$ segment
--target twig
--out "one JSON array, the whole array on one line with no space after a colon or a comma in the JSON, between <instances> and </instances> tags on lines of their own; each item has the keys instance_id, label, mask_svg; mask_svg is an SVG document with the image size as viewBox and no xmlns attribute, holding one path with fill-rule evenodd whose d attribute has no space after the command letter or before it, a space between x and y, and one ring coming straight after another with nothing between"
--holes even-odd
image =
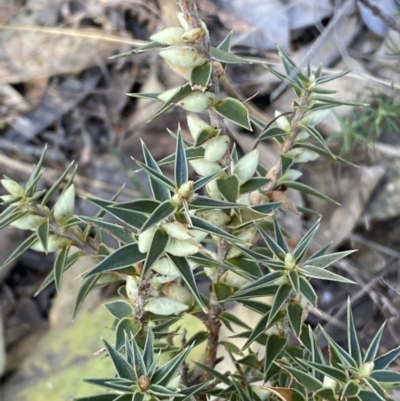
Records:
<instances>
[{"instance_id":1,"label":"twig","mask_svg":"<svg viewBox=\"0 0 400 401\"><path fill-rule=\"evenodd\" d=\"M369 0L359 0L359 2L363 4L366 7L373 12L373 14L379 18L383 21L390 27L395 30L395 31L400 32L400 25L395 19L388 15L384 14L380 8L373 4L371 4Z\"/></svg>"}]
</instances>

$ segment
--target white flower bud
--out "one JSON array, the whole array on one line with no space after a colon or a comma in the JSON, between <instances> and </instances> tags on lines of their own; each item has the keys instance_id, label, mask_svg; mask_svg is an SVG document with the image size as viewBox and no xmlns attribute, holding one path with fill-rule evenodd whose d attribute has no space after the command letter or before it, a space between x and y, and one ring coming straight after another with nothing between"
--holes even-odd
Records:
<instances>
[{"instance_id":1,"label":"white flower bud","mask_svg":"<svg viewBox=\"0 0 400 401\"><path fill-rule=\"evenodd\" d=\"M176 222L168 222L170 223L165 223L161 225L162 228L170 237L182 240L192 239L189 229L180 223Z\"/></svg>"},{"instance_id":2,"label":"white flower bud","mask_svg":"<svg viewBox=\"0 0 400 401\"><path fill-rule=\"evenodd\" d=\"M374 369L374 362L372 361L362 364L359 368L359 375L364 378L369 378Z\"/></svg>"},{"instance_id":3,"label":"white flower bud","mask_svg":"<svg viewBox=\"0 0 400 401\"><path fill-rule=\"evenodd\" d=\"M183 198L186 198L192 193L194 185L194 181L190 180L183 184L182 184L178 190L178 194Z\"/></svg>"},{"instance_id":4,"label":"white flower bud","mask_svg":"<svg viewBox=\"0 0 400 401\"><path fill-rule=\"evenodd\" d=\"M233 272L228 270L222 275L218 281L219 283L223 284L237 288L240 288L249 282L250 281L237 274Z\"/></svg>"},{"instance_id":5,"label":"white flower bud","mask_svg":"<svg viewBox=\"0 0 400 401\"><path fill-rule=\"evenodd\" d=\"M187 117L187 122L189 130L193 139L196 140L197 137L201 130L205 128L210 128L210 125L205 122L200 118L196 115L188 114Z\"/></svg>"},{"instance_id":6,"label":"white flower bud","mask_svg":"<svg viewBox=\"0 0 400 401\"><path fill-rule=\"evenodd\" d=\"M259 157L259 153L257 149L255 149L240 159L233 169L233 173L237 175L239 180L240 185L246 182L251 178L252 178L257 169Z\"/></svg>"},{"instance_id":7,"label":"white flower bud","mask_svg":"<svg viewBox=\"0 0 400 401\"><path fill-rule=\"evenodd\" d=\"M190 164L198 175L204 177L217 173L217 172L222 170L221 166L218 163L214 162L207 161L204 159L198 159L194 160L190 160L189 162Z\"/></svg>"},{"instance_id":8,"label":"white flower bud","mask_svg":"<svg viewBox=\"0 0 400 401\"><path fill-rule=\"evenodd\" d=\"M241 240L246 243L242 245L246 248L252 247L254 238L257 232L257 228L253 225L243 230L237 235L234 235ZM228 252L226 256L227 260L238 256L241 254L241 251L234 247L231 247Z\"/></svg>"},{"instance_id":9,"label":"white flower bud","mask_svg":"<svg viewBox=\"0 0 400 401\"><path fill-rule=\"evenodd\" d=\"M292 159L296 162L299 163L304 163L310 161L317 160L315 159L319 158L319 154L311 150L310 150L303 148L294 148L286 152L285 156Z\"/></svg>"},{"instance_id":10,"label":"white flower bud","mask_svg":"<svg viewBox=\"0 0 400 401\"><path fill-rule=\"evenodd\" d=\"M158 298L153 298L148 301L144 306L144 311L150 312L159 315L166 316L174 314L179 314L186 311L189 307L187 305L175 300L164 297L160 297Z\"/></svg>"},{"instance_id":11,"label":"white flower bud","mask_svg":"<svg viewBox=\"0 0 400 401\"><path fill-rule=\"evenodd\" d=\"M37 229L40 225L46 221L46 217L40 216L33 214L27 214L16 220L9 225L11 226L19 229L26 230L33 230Z\"/></svg>"},{"instance_id":12,"label":"white flower bud","mask_svg":"<svg viewBox=\"0 0 400 401\"><path fill-rule=\"evenodd\" d=\"M128 297L130 301L135 302L138 296L138 286L136 280L133 276L128 276L126 283L126 292Z\"/></svg>"},{"instance_id":13,"label":"white flower bud","mask_svg":"<svg viewBox=\"0 0 400 401\"><path fill-rule=\"evenodd\" d=\"M15 199L15 196L13 195L2 195L4 196L0 196L0 200L1 198L3 202L8 202Z\"/></svg>"},{"instance_id":14,"label":"white flower bud","mask_svg":"<svg viewBox=\"0 0 400 401\"><path fill-rule=\"evenodd\" d=\"M156 227L152 227L147 230L139 234L138 239L138 243L139 251L142 253L146 253L149 251L156 229Z\"/></svg>"},{"instance_id":15,"label":"white flower bud","mask_svg":"<svg viewBox=\"0 0 400 401\"><path fill-rule=\"evenodd\" d=\"M201 211L198 211L196 214L198 217L209 222L209 223L214 225L218 227L220 227L227 224L231 219L231 217L227 214L220 210L205 210Z\"/></svg>"},{"instance_id":16,"label":"white flower bud","mask_svg":"<svg viewBox=\"0 0 400 401\"><path fill-rule=\"evenodd\" d=\"M215 94L211 92L194 92L182 100L177 104L186 110L191 112L198 113L205 111L209 108L216 102L217 98Z\"/></svg>"},{"instance_id":17,"label":"white flower bud","mask_svg":"<svg viewBox=\"0 0 400 401\"><path fill-rule=\"evenodd\" d=\"M203 146L205 148L204 159L207 161L219 161L225 154L229 147L229 137L226 135L221 135L207 141Z\"/></svg>"},{"instance_id":18,"label":"white flower bud","mask_svg":"<svg viewBox=\"0 0 400 401\"><path fill-rule=\"evenodd\" d=\"M183 13L182 12L178 12L180 13L177 13L177 17L179 22L184 30L189 30L189 25L185 18Z\"/></svg>"},{"instance_id":19,"label":"white flower bud","mask_svg":"<svg viewBox=\"0 0 400 401\"><path fill-rule=\"evenodd\" d=\"M296 264L296 260L292 254L291 253L287 253L285 256L285 261L284 259L285 267L287 270L291 270L295 268Z\"/></svg>"},{"instance_id":20,"label":"white flower bud","mask_svg":"<svg viewBox=\"0 0 400 401\"><path fill-rule=\"evenodd\" d=\"M186 288L177 283L172 282L174 283L169 283L163 286L162 291L162 293L168 297L170 299L172 299L180 302L186 305L190 308L193 306L194 302L194 298L190 291Z\"/></svg>"},{"instance_id":21,"label":"white flower bud","mask_svg":"<svg viewBox=\"0 0 400 401\"><path fill-rule=\"evenodd\" d=\"M179 275L179 273L174 264L168 257L162 257L157 260L151 267L151 269L160 274L168 276L172 276Z\"/></svg>"},{"instance_id":22,"label":"white flower bud","mask_svg":"<svg viewBox=\"0 0 400 401\"><path fill-rule=\"evenodd\" d=\"M74 186L73 184L65 190L59 198L54 206L53 212L53 216L57 223L65 223L72 214L74 210L75 200L75 193Z\"/></svg>"},{"instance_id":23,"label":"white flower bud","mask_svg":"<svg viewBox=\"0 0 400 401\"><path fill-rule=\"evenodd\" d=\"M167 101L173 96L177 93L180 88L181 87L175 87L177 88L172 88L168 90L165 91L158 96L158 100L165 102Z\"/></svg>"},{"instance_id":24,"label":"white flower bud","mask_svg":"<svg viewBox=\"0 0 400 401\"><path fill-rule=\"evenodd\" d=\"M337 384L337 382L335 380L328 376L324 376L323 385L323 387L335 389Z\"/></svg>"},{"instance_id":25,"label":"white flower bud","mask_svg":"<svg viewBox=\"0 0 400 401\"><path fill-rule=\"evenodd\" d=\"M165 250L167 252L175 256L179 256L184 257L191 255L192 255L198 252L202 249L201 245L192 240L180 240L172 238L171 239Z\"/></svg>"},{"instance_id":26,"label":"white flower bud","mask_svg":"<svg viewBox=\"0 0 400 401\"><path fill-rule=\"evenodd\" d=\"M16 197L19 196L23 196L24 194L24 188L15 181L8 178L6 178L1 180L1 183L6 190L12 195Z\"/></svg>"},{"instance_id":27,"label":"white flower bud","mask_svg":"<svg viewBox=\"0 0 400 401\"><path fill-rule=\"evenodd\" d=\"M207 237L208 233L206 232L194 229L191 229L190 232L191 235L193 240L198 243L199 243Z\"/></svg>"},{"instance_id":28,"label":"white flower bud","mask_svg":"<svg viewBox=\"0 0 400 401\"><path fill-rule=\"evenodd\" d=\"M286 132L289 133L291 130L290 122L288 120L286 116L281 116L281 115L282 113L277 110L275 112L275 118L277 118L276 122L277 126ZM279 118L276 117L280 116Z\"/></svg>"},{"instance_id":29,"label":"white flower bud","mask_svg":"<svg viewBox=\"0 0 400 401\"><path fill-rule=\"evenodd\" d=\"M236 203L241 204L249 205L250 207L250 193L240 194L236 199Z\"/></svg>"},{"instance_id":30,"label":"white flower bud","mask_svg":"<svg viewBox=\"0 0 400 401\"><path fill-rule=\"evenodd\" d=\"M62 248L68 247L71 243L72 242L68 239L64 237L56 235L50 235L48 239L48 247L47 252L55 252ZM39 252L43 252L45 251L40 241L34 243L31 247L31 249L32 249Z\"/></svg>"},{"instance_id":31,"label":"white flower bud","mask_svg":"<svg viewBox=\"0 0 400 401\"><path fill-rule=\"evenodd\" d=\"M186 43L193 43L205 35L205 30L201 27L197 27L199 28L193 28L186 31L182 36L182 41Z\"/></svg>"},{"instance_id":32,"label":"white flower bud","mask_svg":"<svg viewBox=\"0 0 400 401\"><path fill-rule=\"evenodd\" d=\"M217 179L215 179L206 184L206 186L207 192L210 197L210 198L218 200L223 200L223 198L218 188L217 183Z\"/></svg>"},{"instance_id":33,"label":"white flower bud","mask_svg":"<svg viewBox=\"0 0 400 401\"><path fill-rule=\"evenodd\" d=\"M318 110L307 113L305 117L299 123L305 126L314 126L319 124L330 114L331 110L332 109L321 109L323 110Z\"/></svg>"},{"instance_id":34,"label":"white flower bud","mask_svg":"<svg viewBox=\"0 0 400 401\"><path fill-rule=\"evenodd\" d=\"M151 40L158 43L168 45L177 45L183 43L182 36L185 32L184 28L178 27L170 27L156 33L150 37L150 41Z\"/></svg>"},{"instance_id":35,"label":"white flower bud","mask_svg":"<svg viewBox=\"0 0 400 401\"><path fill-rule=\"evenodd\" d=\"M160 56L170 63L183 67L194 68L203 65L207 62L206 58L198 53L195 48L188 46L178 46L180 47L169 48L165 50L160 51Z\"/></svg>"},{"instance_id":36,"label":"white flower bud","mask_svg":"<svg viewBox=\"0 0 400 401\"><path fill-rule=\"evenodd\" d=\"M173 275L166 275L156 274L151 277L150 282L156 284L156 285L161 284L163 284L171 282L175 280L179 277L179 274Z\"/></svg>"}]
</instances>

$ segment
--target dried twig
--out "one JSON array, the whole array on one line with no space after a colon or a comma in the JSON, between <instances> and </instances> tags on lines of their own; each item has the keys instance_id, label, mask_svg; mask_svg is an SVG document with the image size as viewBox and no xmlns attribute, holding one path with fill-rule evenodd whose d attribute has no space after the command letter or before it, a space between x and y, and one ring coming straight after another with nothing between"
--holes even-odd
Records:
<instances>
[{"instance_id":1,"label":"dried twig","mask_svg":"<svg viewBox=\"0 0 400 401\"><path fill-rule=\"evenodd\" d=\"M363 4L366 7L373 12L373 14L379 18L383 21L391 28L400 33L400 24L392 17L384 13L380 8L373 4L368 0L359 0L359 2Z\"/></svg>"}]
</instances>

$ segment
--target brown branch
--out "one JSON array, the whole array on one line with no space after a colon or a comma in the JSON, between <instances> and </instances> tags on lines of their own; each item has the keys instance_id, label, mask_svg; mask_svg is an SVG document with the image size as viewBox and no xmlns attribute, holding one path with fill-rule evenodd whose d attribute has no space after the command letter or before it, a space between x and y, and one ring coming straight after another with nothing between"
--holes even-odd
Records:
<instances>
[{"instance_id":1,"label":"brown branch","mask_svg":"<svg viewBox=\"0 0 400 401\"><path fill-rule=\"evenodd\" d=\"M371 1L368 0L359 0L360 4L361 3L370 10L372 11L372 13L383 21L390 27L395 30L395 31L400 32L400 25L394 18L383 13L381 9L375 5L369 2Z\"/></svg>"}]
</instances>

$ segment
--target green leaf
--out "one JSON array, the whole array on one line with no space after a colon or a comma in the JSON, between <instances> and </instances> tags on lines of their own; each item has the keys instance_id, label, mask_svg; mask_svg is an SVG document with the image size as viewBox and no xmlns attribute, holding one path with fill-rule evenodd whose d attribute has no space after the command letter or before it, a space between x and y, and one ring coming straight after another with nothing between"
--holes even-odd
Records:
<instances>
[{"instance_id":1,"label":"green leaf","mask_svg":"<svg viewBox=\"0 0 400 401\"><path fill-rule=\"evenodd\" d=\"M360 347L358 340L358 336L354 321L354 320L351 308L351 304L350 299L348 299L347 306L347 327L348 345L348 349L350 354L359 366L361 364L362 358Z\"/></svg>"},{"instance_id":2,"label":"green leaf","mask_svg":"<svg viewBox=\"0 0 400 401\"><path fill-rule=\"evenodd\" d=\"M368 348L365 353L364 360L363 358L363 363L369 362L374 360L378 351L384 328L385 328L386 322L384 322L379 329L370 343L369 347Z\"/></svg>"},{"instance_id":3,"label":"green leaf","mask_svg":"<svg viewBox=\"0 0 400 401\"><path fill-rule=\"evenodd\" d=\"M99 275L95 275L86 279L79 291L75 302L73 314L73 320L75 319L85 299L96 283L100 276Z\"/></svg>"},{"instance_id":4,"label":"green leaf","mask_svg":"<svg viewBox=\"0 0 400 401\"><path fill-rule=\"evenodd\" d=\"M385 383L398 384L400 383L400 372L388 371L389 370L374 370L371 375L371 377L381 383Z\"/></svg>"},{"instance_id":5,"label":"green leaf","mask_svg":"<svg viewBox=\"0 0 400 401\"><path fill-rule=\"evenodd\" d=\"M216 379L229 386L230 384L231 386L231 381L228 377L221 373L207 366L202 364L195 361L194 362L195 364L208 373L210 373Z\"/></svg>"},{"instance_id":6,"label":"green leaf","mask_svg":"<svg viewBox=\"0 0 400 401\"><path fill-rule=\"evenodd\" d=\"M274 218L274 230L275 236L277 243L282 250L283 248L284 254L289 253L289 249L284 238L282 231L280 227L276 218L275 216Z\"/></svg>"},{"instance_id":7,"label":"green leaf","mask_svg":"<svg viewBox=\"0 0 400 401\"><path fill-rule=\"evenodd\" d=\"M286 181L279 183L282 185L299 191L308 194L322 199L333 203L340 206L340 205L341 204L336 201L316 190L304 184L298 182L290 181Z\"/></svg>"},{"instance_id":8,"label":"green leaf","mask_svg":"<svg viewBox=\"0 0 400 401\"><path fill-rule=\"evenodd\" d=\"M296 270L290 270L288 273L288 277L291 285L296 294L299 295L300 293L300 287L299 276Z\"/></svg>"},{"instance_id":9,"label":"green leaf","mask_svg":"<svg viewBox=\"0 0 400 401\"><path fill-rule=\"evenodd\" d=\"M144 224L148 217L145 214L124 209L118 209L113 207L117 202L110 201L94 198L88 197L90 198L84 198L88 201L94 204L104 210L111 215L115 217L119 220L137 229L139 229Z\"/></svg>"},{"instance_id":10,"label":"green leaf","mask_svg":"<svg viewBox=\"0 0 400 401\"><path fill-rule=\"evenodd\" d=\"M312 306L315 307L317 306L317 295L314 289L306 278L300 275L299 279L300 291L307 299Z\"/></svg>"},{"instance_id":11,"label":"green leaf","mask_svg":"<svg viewBox=\"0 0 400 401\"><path fill-rule=\"evenodd\" d=\"M252 401L249 396L245 393L241 386L234 380L232 380L232 382L237 391L241 401Z\"/></svg>"},{"instance_id":12,"label":"green leaf","mask_svg":"<svg viewBox=\"0 0 400 401\"><path fill-rule=\"evenodd\" d=\"M43 173L42 168L47 150L47 144L43 147L43 151L39 160L37 164L34 168L32 174L31 174L25 187L25 191L28 197L32 196L35 191L36 184L37 182L40 178L42 174Z\"/></svg>"},{"instance_id":13,"label":"green leaf","mask_svg":"<svg viewBox=\"0 0 400 401\"><path fill-rule=\"evenodd\" d=\"M216 184L218 188L219 191L226 201L234 203L236 197L239 191L239 181L238 177L234 174L220 178L216 180Z\"/></svg>"},{"instance_id":14,"label":"green leaf","mask_svg":"<svg viewBox=\"0 0 400 401\"><path fill-rule=\"evenodd\" d=\"M324 269L339 260L349 255L350 254L355 252L355 250L349 250L351 251L346 251L334 253L326 255L315 257L313 256L305 262L304 263L305 266L312 266Z\"/></svg>"},{"instance_id":15,"label":"green leaf","mask_svg":"<svg viewBox=\"0 0 400 401\"><path fill-rule=\"evenodd\" d=\"M285 157L290 158L295 162L298 163L304 163L315 160L319 157L319 154L315 152L303 148L297 147L296 148L292 148L292 149L285 153Z\"/></svg>"},{"instance_id":16,"label":"green leaf","mask_svg":"<svg viewBox=\"0 0 400 401\"><path fill-rule=\"evenodd\" d=\"M152 121L156 118L163 114L176 104L185 98L190 94L193 92L190 83L187 83L180 87L178 91L173 94L173 96L167 100L147 122L148 123Z\"/></svg>"},{"instance_id":17,"label":"green leaf","mask_svg":"<svg viewBox=\"0 0 400 401\"><path fill-rule=\"evenodd\" d=\"M224 322L226 325L226 322L232 323L246 329L251 329L251 327L246 324L243 320L225 311L223 312L222 312L220 316L221 318Z\"/></svg>"},{"instance_id":18,"label":"green leaf","mask_svg":"<svg viewBox=\"0 0 400 401\"><path fill-rule=\"evenodd\" d=\"M332 401L337 401L337 397L334 390L332 388L328 387L324 387L314 393L315 395L320 396L323 400Z\"/></svg>"},{"instance_id":19,"label":"green leaf","mask_svg":"<svg viewBox=\"0 0 400 401\"><path fill-rule=\"evenodd\" d=\"M19 208L15 208L12 206L13 209L2 218L0 224L0 229L10 225L11 223L28 214L29 213L25 211L21 211Z\"/></svg>"},{"instance_id":20,"label":"green leaf","mask_svg":"<svg viewBox=\"0 0 400 401\"><path fill-rule=\"evenodd\" d=\"M172 261L179 272L182 278L189 289L192 293L196 300L198 304L202 307L203 311L207 311L204 305L195 280L193 272L186 258L182 257L178 257L167 253L167 255L171 261Z\"/></svg>"},{"instance_id":21,"label":"green leaf","mask_svg":"<svg viewBox=\"0 0 400 401\"><path fill-rule=\"evenodd\" d=\"M37 237L36 233L34 233L21 243L19 247L13 252L11 254L6 260L0 267L0 271L17 258L28 249L37 241Z\"/></svg>"},{"instance_id":22,"label":"green leaf","mask_svg":"<svg viewBox=\"0 0 400 401\"><path fill-rule=\"evenodd\" d=\"M279 258L279 259L283 259L285 256L287 252L276 242L260 227L258 225L258 230L260 234L263 239L275 256Z\"/></svg>"},{"instance_id":23,"label":"green leaf","mask_svg":"<svg viewBox=\"0 0 400 401\"><path fill-rule=\"evenodd\" d=\"M96 228L105 232L111 236L126 244L133 242L133 233L122 227L116 224L107 222L101 219L85 217L86 216L79 216L78 218L82 221Z\"/></svg>"},{"instance_id":24,"label":"green leaf","mask_svg":"<svg viewBox=\"0 0 400 401\"><path fill-rule=\"evenodd\" d=\"M298 269L299 272L307 277L320 279L321 280L328 280L346 283L352 284L356 284L355 282L339 275L326 270L311 266L302 266L304 267Z\"/></svg>"},{"instance_id":25,"label":"green leaf","mask_svg":"<svg viewBox=\"0 0 400 401\"><path fill-rule=\"evenodd\" d=\"M282 178L285 174L291 167L294 164L292 159L286 157L282 155L281 156L281 176Z\"/></svg>"},{"instance_id":26,"label":"green leaf","mask_svg":"<svg viewBox=\"0 0 400 401\"><path fill-rule=\"evenodd\" d=\"M123 317L118 323L116 330L116 349L121 350L126 344L125 338L135 337L142 327L140 321L135 319L131 317ZM129 363L133 366L139 365L137 361L139 357L135 352L133 346L128 346L126 353ZM144 362L138 349L135 350L140 354L140 359L139 364ZM142 369L137 371L138 375L145 371L141 368ZM128 357L128 356L132 359L132 364ZM131 342L135 342L133 338Z\"/></svg>"},{"instance_id":27,"label":"green leaf","mask_svg":"<svg viewBox=\"0 0 400 401\"><path fill-rule=\"evenodd\" d=\"M144 278L146 274L150 269L153 264L161 257L165 250L169 242L170 238L167 233L165 233L162 229L158 228L155 232L151 243L150 248L146 256L145 262L141 273L141 277Z\"/></svg>"},{"instance_id":28,"label":"green leaf","mask_svg":"<svg viewBox=\"0 0 400 401\"><path fill-rule=\"evenodd\" d=\"M109 390L113 390L121 392L126 392L130 391L131 383L132 382L126 381L122 381L122 379L108 378L102 378L98 379L83 379L84 382L102 387L103 387Z\"/></svg>"},{"instance_id":29,"label":"green leaf","mask_svg":"<svg viewBox=\"0 0 400 401\"><path fill-rule=\"evenodd\" d=\"M197 135L194 144L195 147L201 146L203 144L208 141L208 140L217 136L221 133L221 129L217 129L212 127L206 127L202 129L201 129L199 133Z\"/></svg>"},{"instance_id":30,"label":"green leaf","mask_svg":"<svg viewBox=\"0 0 400 401\"><path fill-rule=\"evenodd\" d=\"M132 97L142 99L155 100L159 100L159 95L163 94L161 93L163 92L159 92L157 93L126 93L126 95Z\"/></svg>"},{"instance_id":31,"label":"green leaf","mask_svg":"<svg viewBox=\"0 0 400 401\"><path fill-rule=\"evenodd\" d=\"M308 83L308 78L304 75L302 73L300 69L288 55L287 53L283 51L280 47L278 47L278 51L283 65L288 76L289 77L293 79L299 86L303 86L302 83L304 82Z\"/></svg>"},{"instance_id":32,"label":"green leaf","mask_svg":"<svg viewBox=\"0 0 400 401\"><path fill-rule=\"evenodd\" d=\"M289 372L296 380L299 384L304 386L311 390L312 391L317 391L323 387L322 383L318 380L314 378L311 374L306 373L296 368L291 367L287 366L277 365L279 366L283 369Z\"/></svg>"},{"instance_id":33,"label":"green leaf","mask_svg":"<svg viewBox=\"0 0 400 401\"><path fill-rule=\"evenodd\" d=\"M211 57L214 59L223 63L232 64L244 64L248 63L248 61L231 53L228 51L226 51L219 47L217 48L211 47Z\"/></svg>"},{"instance_id":34,"label":"green leaf","mask_svg":"<svg viewBox=\"0 0 400 401\"><path fill-rule=\"evenodd\" d=\"M119 396L118 394L114 394L106 393L107 394L102 394L98 395L75 398L74 397L74 401L114 401Z\"/></svg>"},{"instance_id":35,"label":"green leaf","mask_svg":"<svg viewBox=\"0 0 400 401\"><path fill-rule=\"evenodd\" d=\"M136 199L132 201L117 203L113 203L109 208L115 209L113 208L132 211L146 214L150 214L158 207L161 202L157 200L152 199Z\"/></svg>"},{"instance_id":36,"label":"green leaf","mask_svg":"<svg viewBox=\"0 0 400 401\"><path fill-rule=\"evenodd\" d=\"M348 376L344 370L331 366L329 366L325 364L308 361L298 358L297 357L298 362L305 365L315 369L325 375L343 384L347 383L348 379L349 380Z\"/></svg>"},{"instance_id":37,"label":"green leaf","mask_svg":"<svg viewBox=\"0 0 400 401\"><path fill-rule=\"evenodd\" d=\"M153 50L157 50L164 47L165 46L161 44L156 42L149 42L144 45L140 46L135 49L122 53L108 57L110 60L117 59L130 56L136 54L144 52Z\"/></svg>"},{"instance_id":38,"label":"green leaf","mask_svg":"<svg viewBox=\"0 0 400 401\"><path fill-rule=\"evenodd\" d=\"M273 213L279 209L279 208L282 204L282 202L269 202L271 203L266 203L258 205L252 206L251 209L259 213L265 214L269 214Z\"/></svg>"},{"instance_id":39,"label":"green leaf","mask_svg":"<svg viewBox=\"0 0 400 401\"><path fill-rule=\"evenodd\" d=\"M174 376L184 361L191 350L191 347L187 347L187 348L183 350L168 362L161 367L156 371L152 377L152 382L161 386L167 386L170 381Z\"/></svg>"},{"instance_id":40,"label":"green leaf","mask_svg":"<svg viewBox=\"0 0 400 401\"><path fill-rule=\"evenodd\" d=\"M232 38L233 34L233 31L230 31L226 37L221 42L217 47L217 49L224 50L222 51L228 52L230 51Z\"/></svg>"},{"instance_id":41,"label":"green leaf","mask_svg":"<svg viewBox=\"0 0 400 401\"><path fill-rule=\"evenodd\" d=\"M149 371L154 361L154 335L152 330L150 326L147 331L146 339L145 344L143 351L143 358L146 370L147 371Z\"/></svg>"},{"instance_id":42,"label":"green leaf","mask_svg":"<svg viewBox=\"0 0 400 401\"><path fill-rule=\"evenodd\" d=\"M232 202L229 202L218 200L213 199L206 196L200 196L190 203L192 207L204 209L228 209L241 208L248 207L245 205Z\"/></svg>"},{"instance_id":43,"label":"green leaf","mask_svg":"<svg viewBox=\"0 0 400 401\"><path fill-rule=\"evenodd\" d=\"M204 157L205 149L201 147L196 147L198 148L192 147L190 147L185 149L187 160L193 160L200 159ZM175 153L173 154L168 156L159 161L158 166L171 164L175 162Z\"/></svg>"},{"instance_id":44,"label":"green leaf","mask_svg":"<svg viewBox=\"0 0 400 401\"><path fill-rule=\"evenodd\" d=\"M249 118L249 114L247 108L238 100L233 98L227 97L213 106L213 108L217 113L223 117L244 128L251 131L251 127Z\"/></svg>"},{"instance_id":45,"label":"green leaf","mask_svg":"<svg viewBox=\"0 0 400 401\"><path fill-rule=\"evenodd\" d=\"M54 273L55 285L57 293L60 291L61 287L62 279L66 264L68 255L70 248L68 247L66 248L62 248L60 252L58 254L55 259L54 266Z\"/></svg>"},{"instance_id":46,"label":"green leaf","mask_svg":"<svg viewBox=\"0 0 400 401\"><path fill-rule=\"evenodd\" d=\"M287 338L283 336L276 334L272 334L268 336L265 348L264 371L264 382L269 380L268 372L276 359L287 344Z\"/></svg>"},{"instance_id":47,"label":"green leaf","mask_svg":"<svg viewBox=\"0 0 400 401\"><path fill-rule=\"evenodd\" d=\"M178 130L176 149L176 153L175 170L174 172L177 188L184 184L188 181L188 168L185 150L181 133L180 126Z\"/></svg>"},{"instance_id":48,"label":"green leaf","mask_svg":"<svg viewBox=\"0 0 400 401\"><path fill-rule=\"evenodd\" d=\"M162 185L155 179L149 176L151 189L154 197L159 201L162 202L166 200L170 199L171 196L169 191L166 187ZM162 176L163 174L160 168L150 152L142 140L141 143L144 159L147 166L158 173Z\"/></svg>"},{"instance_id":49,"label":"green leaf","mask_svg":"<svg viewBox=\"0 0 400 401\"><path fill-rule=\"evenodd\" d=\"M316 85L320 85L337 79L343 76L348 74L352 70L346 70L335 74L329 75L322 77L318 77L315 82Z\"/></svg>"},{"instance_id":50,"label":"green leaf","mask_svg":"<svg viewBox=\"0 0 400 401\"><path fill-rule=\"evenodd\" d=\"M363 390L362 389L359 393L359 400L355 400L358 401L381 401L386 400L383 398L378 396L374 393L369 391Z\"/></svg>"},{"instance_id":51,"label":"green leaf","mask_svg":"<svg viewBox=\"0 0 400 401\"><path fill-rule=\"evenodd\" d=\"M135 163L143 170L144 170L147 175L166 189L173 192L175 191L175 184L161 172L158 171L144 164L137 160L135 160Z\"/></svg>"},{"instance_id":52,"label":"green leaf","mask_svg":"<svg viewBox=\"0 0 400 401\"><path fill-rule=\"evenodd\" d=\"M133 309L132 305L128 302L124 300L119 300L115 301L109 302L103 305L109 310L109 311L113 316L120 320L121 319L125 317L128 317L133 315Z\"/></svg>"},{"instance_id":53,"label":"green leaf","mask_svg":"<svg viewBox=\"0 0 400 401\"><path fill-rule=\"evenodd\" d=\"M349 381L348 381L343 389L343 396L346 397L359 395L358 394L360 390L360 387L356 380L351 380Z\"/></svg>"},{"instance_id":54,"label":"green leaf","mask_svg":"<svg viewBox=\"0 0 400 401\"><path fill-rule=\"evenodd\" d=\"M150 228L173 214L177 209L177 208L170 200L166 200L157 207L154 211L148 218L144 225L142 227L140 231L143 232L149 228Z\"/></svg>"},{"instance_id":55,"label":"green leaf","mask_svg":"<svg viewBox=\"0 0 400 401\"><path fill-rule=\"evenodd\" d=\"M103 342L112 361L117 373L119 377L127 379L133 381L135 378L133 372L134 369L107 341L103 339Z\"/></svg>"},{"instance_id":56,"label":"green leaf","mask_svg":"<svg viewBox=\"0 0 400 401\"><path fill-rule=\"evenodd\" d=\"M291 134L281 128L277 127L269 127L265 129L259 134L259 135L256 140L257 142L260 141L272 138L277 138L285 136Z\"/></svg>"},{"instance_id":57,"label":"green leaf","mask_svg":"<svg viewBox=\"0 0 400 401\"><path fill-rule=\"evenodd\" d=\"M90 271L86 273L84 277L89 277L101 273L113 271L122 269L128 267L145 260L146 255L139 252L138 244L128 244L119 248L110 255L103 260Z\"/></svg>"},{"instance_id":58,"label":"green leaf","mask_svg":"<svg viewBox=\"0 0 400 401\"><path fill-rule=\"evenodd\" d=\"M400 356L400 346L380 356L374 360L375 369L379 370L380 369L386 369L396 358Z\"/></svg>"},{"instance_id":59,"label":"green leaf","mask_svg":"<svg viewBox=\"0 0 400 401\"><path fill-rule=\"evenodd\" d=\"M239 193L242 194L254 191L258 189L267 184L270 180L269 178L261 177L254 177L249 180L245 183L241 185L239 189Z\"/></svg>"},{"instance_id":60,"label":"green leaf","mask_svg":"<svg viewBox=\"0 0 400 401\"><path fill-rule=\"evenodd\" d=\"M288 284L284 284L280 286L279 286L273 302L269 316L268 325L272 320L278 313L288 300L288 297L292 289L292 287Z\"/></svg>"},{"instance_id":61,"label":"green leaf","mask_svg":"<svg viewBox=\"0 0 400 401\"><path fill-rule=\"evenodd\" d=\"M255 261L251 260L250 260L243 255L233 258L229 259L228 262L238 267L248 274L248 276L252 276L252 278L257 279L263 277L264 275L259 266Z\"/></svg>"},{"instance_id":62,"label":"green leaf","mask_svg":"<svg viewBox=\"0 0 400 401\"><path fill-rule=\"evenodd\" d=\"M234 242L242 242L240 239L211 224L208 222L200 218L195 216L191 216L192 223L194 228L207 232L207 233L216 235L220 237L225 238Z\"/></svg>"},{"instance_id":63,"label":"green leaf","mask_svg":"<svg viewBox=\"0 0 400 401\"><path fill-rule=\"evenodd\" d=\"M324 139L320 133L314 127L306 126L301 125L301 128L305 129L322 147L324 149L325 149L329 156L330 157L335 160L336 158L336 156L331 152Z\"/></svg>"},{"instance_id":64,"label":"green leaf","mask_svg":"<svg viewBox=\"0 0 400 401\"><path fill-rule=\"evenodd\" d=\"M301 260L304 256L309 248L314 237L316 232L318 229L320 225L320 219L318 219L308 231L301 239L296 246L293 252L293 255L297 262L300 262Z\"/></svg>"},{"instance_id":65,"label":"green leaf","mask_svg":"<svg viewBox=\"0 0 400 401\"><path fill-rule=\"evenodd\" d=\"M42 245L45 252L47 253L48 244L49 230L49 218L47 218L45 222L40 225L37 229L37 235L39 240Z\"/></svg>"},{"instance_id":66,"label":"green leaf","mask_svg":"<svg viewBox=\"0 0 400 401\"><path fill-rule=\"evenodd\" d=\"M194 85L199 86L202 88L206 88L208 85L210 81L212 72L212 63L207 63L201 66L197 67L196 67L192 70L189 81L191 86L193 87Z\"/></svg>"}]
</instances>

